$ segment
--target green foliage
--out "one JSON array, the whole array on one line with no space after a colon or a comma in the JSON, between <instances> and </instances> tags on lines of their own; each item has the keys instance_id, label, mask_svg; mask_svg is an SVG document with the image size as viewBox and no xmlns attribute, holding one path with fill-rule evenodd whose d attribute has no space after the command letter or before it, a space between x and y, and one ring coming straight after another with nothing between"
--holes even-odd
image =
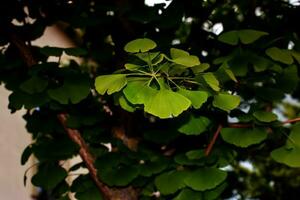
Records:
<instances>
[{"instance_id":1,"label":"green foliage","mask_svg":"<svg viewBox=\"0 0 300 200\"><path fill-rule=\"evenodd\" d=\"M271 154L272 158L278 162L283 163L291 167L300 167L300 160L298 154L299 156L300 148L300 138L299 134L300 128L300 124L298 123L295 125L294 125L289 136L288 135L288 139L285 145L271 152Z\"/></svg>"},{"instance_id":2,"label":"green foliage","mask_svg":"<svg viewBox=\"0 0 300 200\"><path fill-rule=\"evenodd\" d=\"M257 128L250 129L246 128L223 128L221 132L221 135L224 140L225 141L231 144L235 145L239 147L243 147L244 148L254 144L257 144L261 142L267 138L267 133L265 130Z\"/></svg>"},{"instance_id":3,"label":"green foliage","mask_svg":"<svg viewBox=\"0 0 300 200\"><path fill-rule=\"evenodd\" d=\"M226 1L169 1L170 5L158 4L149 7L142 1L113 1L101 2L91 0L81 1L21 1L11 0L1 6L0 26L0 83L11 91L8 108L13 112L25 108L26 127L33 139L21 155L21 165L26 164L32 154L38 161L37 172L32 179L33 184L45 190L56 199L68 199L68 192L73 193L78 200L92 199L105 199L88 174L76 176L72 183L66 183L66 178L79 173L75 170L88 167L83 161L67 169L62 167L64 162L79 154L80 147L71 140L66 132L66 127L78 131L95 160L99 180L109 188L116 191L132 189L138 193L137 199L146 200L154 199L199 200L231 199L239 196L245 199L292 199L299 196L299 178L295 175L300 166L299 153L299 125L285 125L299 121L299 69L300 60L299 31L291 19L299 18L298 6L293 6L285 1ZM42 35L46 27L58 23L60 28L74 43L76 47L68 48L50 46L38 47L34 41ZM219 36L214 29L221 23L224 30ZM249 162L253 170L244 169L241 161ZM62 114L68 116L64 125L57 116ZM295 119L281 123L282 118ZM69 55L68 62L64 60L65 55Z\"/></svg>"}]
</instances>

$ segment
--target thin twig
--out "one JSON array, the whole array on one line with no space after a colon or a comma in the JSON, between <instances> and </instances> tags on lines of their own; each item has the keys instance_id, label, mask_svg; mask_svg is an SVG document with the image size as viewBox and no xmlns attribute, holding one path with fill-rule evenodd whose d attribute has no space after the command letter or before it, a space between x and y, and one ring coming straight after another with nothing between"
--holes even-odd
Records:
<instances>
[{"instance_id":1,"label":"thin twig","mask_svg":"<svg viewBox=\"0 0 300 200\"><path fill-rule=\"evenodd\" d=\"M217 129L215 133L214 134L213 138L212 139L208 145L205 151L205 155L208 156L210 153L218 137L223 126L221 125L223 124L219 124Z\"/></svg>"}]
</instances>

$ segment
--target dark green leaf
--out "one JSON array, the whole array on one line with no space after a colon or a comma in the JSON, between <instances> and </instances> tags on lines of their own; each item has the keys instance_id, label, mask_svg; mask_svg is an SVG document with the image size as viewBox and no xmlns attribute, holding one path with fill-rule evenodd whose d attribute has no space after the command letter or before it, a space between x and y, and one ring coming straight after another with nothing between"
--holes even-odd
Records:
<instances>
[{"instance_id":1,"label":"dark green leaf","mask_svg":"<svg viewBox=\"0 0 300 200\"><path fill-rule=\"evenodd\" d=\"M224 141L225 141L236 146L245 148L251 145L257 144L263 141L267 138L267 134L266 130L259 128L223 128L221 131L221 135Z\"/></svg>"}]
</instances>

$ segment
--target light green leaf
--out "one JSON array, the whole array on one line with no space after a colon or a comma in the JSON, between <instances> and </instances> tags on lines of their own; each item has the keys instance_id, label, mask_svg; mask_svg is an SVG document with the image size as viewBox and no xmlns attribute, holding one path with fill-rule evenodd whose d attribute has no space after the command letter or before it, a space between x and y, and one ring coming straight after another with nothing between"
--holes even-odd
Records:
<instances>
[{"instance_id":1,"label":"light green leaf","mask_svg":"<svg viewBox=\"0 0 300 200\"><path fill-rule=\"evenodd\" d=\"M178 130L180 132L187 135L199 135L205 131L206 131L210 123L210 121L208 118L201 116L196 117L192 115L190 115L189 120L181 126L180 127Z\"/></svg>"},{"instance_id":2,"label":"light green leaf","mask_svg":"<svg viewBox=\"0 0 300 200\"><path fill-rule=\"evenodd\" d=\"M188 67L192 67L198 65L200 65L200 62L198 57L197 56L189 55L190 56L186 56L178 57L172 60L174 63Z\"/></svg>"},{"instance_id":3,"label":"light green leaf","mask_svg":"<svg viewBox=\"0 0 300 200\"><path fill-rule=\"evenodd\" d=\"M279 148L272 151L271 153L271 157L276 161L287 165L291 167L300 167L300 133L300 123L297 123L292 127L291 132L285 146Z\"/></svg>"},{"instance_id":4,"label":"light green leaf","mask_svg":"<svg viewBox=\"0 0 300 200\"><path fill-rule=\"evenodd\" d=\"M257 111L253 113L253 116L258 120L262 122L271 122L277 120L277 115L275 115L275 114L271 112L261 111Z\"/></svg>"},{"instance_id":5,"label":"light green leaf","mask_svg":"<svg viewBox=\"0 0 300 200\"><path fill-rule=\"evenodd\" d=\"M155 184L158 190L164 195L172 194L176 192L176 191L185 187L184 179L185 179L187 172L183 171L171 171L162 174L155 178Z\"/></svg>"},{"instance_id":6,"label":"light green leaf","mask_svg":"<svg viewBox=\"0 0 300 200\"><path fill-rule=\"evenodd\" d=\"M204 103L207 101L208 96L207 92L203 91L194 91L183 89L181 89L177 92L180 94L184 96L190 100L192 104L192 105L195 109L199 109L202 105Z\"/></svg>"},{"instance_id":7,"label":"light green leaf","mask_svg":"<svg viewBox=\"0 0 300 200\"><path fill-rule=\"evenodd\" d=\"M156 93L156 90L146 85L148 84L144 81L132 81L131 83L130 81L124 89L123 92L126 98L130 103L135 104L143 104Z\"/></svg>"},{"instance_id":8,"label":"light green leaf","mask_svg":"<svg viewBox=\"0 0 300 200\"><path fill-rule=\"evenodd\" d=\"M20 85L20 89L29 94L31 94L38 93L44 91L47 87L49 82L39 77L35 76L34 76L24 82Z\"/></svg>"},{"instance_id":9,"label":"light green leaf","mask_svg":"<svg viewBox=\"0 0 300 200\"><path fill-rule=\"evenodd\" d=\"M140 68L142 66L138 65L129 63L126 63L124 66L127 70L132 71L134 71Z\"/></svg>"},{"instance_id":10,"label":"light green leaf","mask_svg":"<svg viewBox=\"0 0 300 200\"><path fill-rule=\"evenodd\" d=\"M218 38L218 40L224 43L232 45L237 45L239 41L238 32L235 30L227 32L221 34Z\"/></svg>"},{"instance_id":11,"label":"light green leaf","mask_svg":"<svg viewBox=\"0 0 300 200\"><path fill-rule=\"evenodd\" d=\"M138 39L131 41L125 45L124 49L126 52L135 53L142 52L146 52L150 50L155 48L157 46L155 42L153 40L146 38L141 38L139 39Z\"/></svg>"},{"instance_id":12,"label":"light green leaf","mask_svg":"<svg viewBox=\"0 0 300 200\"><path fill-rule=\"evenodd\" d=\"M147 53L138 53L134 55L136 56L140 59L147 63L151 63L150 62L152 63L153 60L160 54L159 52L155 52L151 53L149 52L145 52Z\"/></svg>"},{"instance_id":13,"label":"light green leaf","mask_svg":"<svg viewBox=\"0 0 300 200\"><path fill-rule=\"evenodd\" d=\"M190 55L188 52L180 49L175 48L171 48L170 51L171 58L174 59L181 57L186 57Z\"/></svg>"},{"instance_id":14,"label":"light green leaf","mask_svg":"<svg viewBox=\"0 0 300 200\"><path fill-rule=\"evenodd\" d=\"M221 131L221 135L224 141L225 141L236 146L245 148L251 145L257 144L261 142L267 138L267 133L264 129L256 128L251 129L249 128L223 128Z\"/></svg>"},{"instance_id":15,"label":"light green leaf","mask_svg":"<svg viewBox=\"0 0 300 200\"><path fill-rule=\"evenodd\" d=\"M135 107L125 98L124 94L121 93L120 95L119 93L113 97L117 99L115 99L121 107L125 110L129 112L133 112L135 111Z\"/></svg>"},{"instance_id":16,"label":"light green leaf","mask_svg":"<svg viewBox=\"0 0 300 200\"><path fill-rule=\"evenodd\" d=\"M248 29L243 29L245 30L239 30L238 33L239 38L243 44L248 44L252 43L258 39L263 36L268 35L268 33L260 31Z\"/></svg>"},{"instance_id":17,"label":"light green leaf","mask_svg":"<svg viewBox=\"0 0 300 200\"><path fill-rule=\"evenodd\" d=\"M153 90L155 91L154 95L149 98L145 101L144 106L145 111L155 116L157 116L163 119L165 118L169 118L176 117L184 111L188 109L191 105L191 101L182 95L180 94L167 89L162 88L159 90Z\"/></svg>"},{"instance_id":18,"label":"light green leaf","mask_svg":"<svg viewBox=\"0 0 300 200\"><path fill-rule=\"evenodd\" d=\"M274 60L277 61L281 62L285 64L292 64L293 62L293 58L291 54L288 50L282 49L280 49L276 47L271 47L273 48L270 48L266 50L266 54Z\"/></svg>"},{"instance_id":19,"label":"light green leaf","mask_svg":"<svg viewBox=\"0 0 300 200\"><path fill-rule=\"evenodd\" d=\"M193 189L194 190L199 191L203 191L215 188L216 187L222 183L226 178L227 177L227 173L216 168L202 168L192 172L187 175L184 181L186 185Z\"/></svg>"},{"instance_id":20,"label":"light green leaf","mask_svg":"<svg viewBox=\"0 0 300 200\"><path fill-rule=\"evenodd\" d=\"M108 95L112 94L112 93L120 91L127 83L126 75L124 74L113 74L109 75L106 75L98 76L95 81L95 85L96 89L99 94L103 95L107 92Z\"/></svg>"},{"instance_id":21,"label":"light green leaf","mask_svg":"<svg viewBox=\"0 0 300 200\"><path fill-rule=\"evenodd\" d=\"M216 77L215 77L213 73L209 72L207 74L206 72L203 76L203 77L206 82L213 90L218 91L220 90L219 83L219 82Z\"/></svg>"},{"instance_id":22,"label":"light green leaf","mask_svg":"<svg viewBox=\"0 0 300 200\"><path fill-rule=\"evenodd\" d=\"M195 66L191 68L192 70L195 74L203 72L207 70L210 66L208 63L202 63L199 65Z\"/></svg>"},{"instance_id":23,"label":"light green leaf","mask_svg":"<svg viewBox=\"0 0 300 200\"><path fill-rule=\"evenodd\" d=\"M221 93L217 95L214 98L213 102L213 106L221 109L228 112L231 110L235 109L240 103L240 97L235 95L225 94L226 93Z\"/></svg>"}]
</instances>

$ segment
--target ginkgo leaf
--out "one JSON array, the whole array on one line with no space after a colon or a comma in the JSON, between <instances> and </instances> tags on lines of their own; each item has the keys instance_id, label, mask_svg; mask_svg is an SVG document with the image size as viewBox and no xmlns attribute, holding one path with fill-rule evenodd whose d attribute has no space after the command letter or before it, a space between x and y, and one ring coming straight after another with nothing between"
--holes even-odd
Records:
<instances>
[{"instance_id":1,"label":"ginkgo leaf","mask_svg":"<svg viewBox=\"0 0 300 200\"><path fill-rule=\"evenodd\" d=\"M78 103L82 100L87 97L90 92L90 82L89 78L85 76L81 76L77 74L78 75L74 75L67 77L66 78L62 86L60 87L48 90L48 95L53 99L61 103L62 104L68 104L68 102L70 102L74 104Z\"/></svg>"},{"instance_id":2,"label":"ginkgo leaf","mask_svg":"<svg viewBox=\"0 0 300 200\"><path fill-rule=\"evenodd\" d=\"M206 72L203 76L203 77L205 81L213 90L218 91L220 90L219 83L219 82L213 73L209 72L207 74Z\"/></svg>"},{"instance_id":3,"label":"ginkgo leaf","mask_svg":"<svg viewBox=\"0 0 300 200\"><path fill-rule=\"evenodd\" d=\"M198 65L200 65L200 62L198 57L196 56L191 55L187 56L184 56L178 57L172 60L174 63L188 67L192 67Z\"/></svg>"},{"instance_id":4,"label":"ginkgo leaf","mask_svg":"<svg viewBox=\"0 0 300 200\"><path fill-rule=\"evenodd\" d=\"M136 39L132 41L131 41L125 45L124 49L126 52L135 53L142 52L146 52L150 50L155 48L156 47L156 43L152 40L147 38L138 38L140 39Z\"/></svg>"},{"instance_id":5,"label":"ginkgo leaf","mask_svg":"<svg viewBox=\"0 0 300 200\"><path fill-rule=\"evenodd\" d=\"M293 62L293 58L291 54L288 50L282 49L280 49L276 47L273 47L268 49L267 48L266 53L267 55L274 60L277 61L281 62L285 64L292 64Z\"/></svg>"},{"instance_id":6,"label":"ginkgo leaf","mask_svg":"<svg viewBox=\"0 0 300 200\"><path fill-rule=\"evenodd\" d=\"M263 36L268 35L268 33L260 31L248 29L245 29L241 30L235 30L226 32L220 35L218 38L219 41L232 45L237 45L239 41L239 40L244 44L249 44L254 42Z\"/></svg>"},{"instance_id":7,"label":"ginkgo leaf","mask_svg":"<svg viewBox=\"0 0 300 200\"><path fill-rule=\"evenodd\" d=\"M190 55L188 52L180 49L175 48L171 48L170 51L171 58L174 59L181 57L185 57Z\"/></svg>"},{"instance_id":8,"label":"ginkgo leaf","mask_svg":"<svg viewBox=\"0 0 300 200\"><path fill-rule=\"evenodd\" d=\"M221 131L221 135L224 141L226 141L226 142L234 145L239 147L243 147L244 148L254 144L257 144L261 142L267 138L267 133L264 129L258 128L223 128Z\"/></svg>"},{"instance_id":9,"label":"ginkgo leaf","mask_svg":"<svg viewBox=\"0 0 300 200\"><path fill-rule=\"evenodd\" d=\"M126 98L130 103L135 104L144 104L147 100L148 99L155 94L156 90L148 86L147 85L145 81L132 81L131 83L130 81L124 89L123 92Z\"/></svg>"},{"instance_id":10,"label":"ginkgo leaf","mask_svg":"<svg viewBox=\"0 0 300 200\"><path fill-rule=\"evenodd\" d=\"M277 115L275 115L275 114L271 112L261 111L257 111L253 113L253 116L258 120L262 122L271 122L277 120Z\"/></svg>"},{"instance_id":11,"label":"ginkgo leaf","mask_svg":"<svg viewBox=\"0 0 300 200\"><path fill-rule=\"evenodd\" d=\"M170 118L175 117L177 116L190 107L191 103L191 101L182 95L180 94L167 89L162 88L159 90L155 90L154 94L148 98L144 104L144 107L145 111L155 116L157 116L161 118Z\"/></svg>"},{"instance_id":12,"label":"ginkgo leaf","mask_svg":"<svg viewBox=\"0 0 300 200\"><path fill-rule=\"evenodd\" d=\"M127 83L126 75L124 74L113 74L109 75L106 75L98 76L95 81L95 87L98 93L102 95L103 95L107 92L108 95L112 94L112 93L120 91Z\"/></svg>"},{"instance_id":13,"label":"ginkgo leaf","mask_svg":"<svg viewBox=\"0 0 300 200\"><path fill-rule=\"evenodd\" d=\"M181 89L177 91L191 101L192 105L195 109L199 109L202 105L204 103L207 101L208 96L207 92L203 91L194 91L183 89Z\"/></svg>"},{"instance_id":14,"label":"ginkgo leaf","mask_svg":"<svg viewBox=\"0 0 300 200\"><path fill-rule=\"evenodd\" d=\"M236 30L232 30L234 31L229 31L221 34L218 38L218 40L224 43L232 45L237 45L239 41L239 39L238 34Z\"/></svg>"},{"instance_id":15,"label":"ginkgo leaf","mask_svg":"<svg viewBox=\"0 0 300 200\"><path fill-rule=\"evenodd\" d=\"M138 65L129 63L126 63L124 66L127 70L132 71L134 71L140 68L142 66Z\"/></svg>"},{"instance_id":16,"label":"ginkgo leaf","mask_svg":"<svg viewBox=\"0 0 300 200\"><path fill-rule=\"evenodd\" d=\"M214 97L213 103L213 106L221 109L227 111L227 112L236 108L240 103L240 97L235 95L232 95L224 93L221 93L217 95Z\"/></svg>"},{"instance_id":17,"label":"ginkgo leaf","mask_svg":"<svg viewBox=\"0 0 300 200\"><path fill-rule=\"evenodd\" d=\"M187 135L199 135L205 131L206 131L210 123L210 121L207 117L199 116L195 117L197 116L190 115L190 116L187 121L187 122L180 126L178 130L180 132Z\"/></svg>"},{"instance_id":18,"label":"ginkgo leaf","mask_svg":"<svg viewBox=\"0 0 300 200\"><path fill-rule=\"evenodd\" d=\"M200 168L188 174L185 179L185 184L194 190L199 191L203 191L215 188L216 187L222 183L226 178L227 177L227 173L216 168Z\"/></svg>"},{"instance_id":19,"label":"ginkgo leaf","mask_svg":"<svg viewBox=\"0 0 300 200\"><path fill-rule=\"evenodd\" d=\"M238 34L240 41L244 44L248 44L252 43L258 39L263 36L268 35L268 33L261 31L254 30L248 29L243 29L245 30L240 30L239 29Z\"/></svg>"},{"instance_id":20,"label":"ginkgo leaf","mask_svg":"<svg viewBox=\"0 0 300 200\"><path fill-rule=\"evenodd\" d=\"M202 63L199 65L195 66L191 68L192 70L195 74L203 72L207 70L210 66L208 63Z\"/></svg>"},{"instance_id":21,"label":"ginkgo leaf","mask_svg":"<svg viewBox=\"0 0 300 200\"><path fill-rule=\"evenodd\" d=\"M276 161L287 165L291 167L300 167L300 156L299 158L300 150L300 133L299 135L300 129L300 123L298 123L292 127L290 135L287 137L289 137L285 145L279 148L272 151L271 153L271 157Z\"/></svg>"},{"instance_id":22,"label":"ginkgo leaf","mask_svg":"<svg viewBox=\"0 0 300 200\"><path fill-rule=\"evenodd\" d=\"M165 195L174 193L178 190L184 187L185 187L184 179L187 173L184 171L171 171L162 174L155 179L155 184L157 188L161 193ZM171 183L173 184L170 184Z\"/></svg>"}]
</instances>

